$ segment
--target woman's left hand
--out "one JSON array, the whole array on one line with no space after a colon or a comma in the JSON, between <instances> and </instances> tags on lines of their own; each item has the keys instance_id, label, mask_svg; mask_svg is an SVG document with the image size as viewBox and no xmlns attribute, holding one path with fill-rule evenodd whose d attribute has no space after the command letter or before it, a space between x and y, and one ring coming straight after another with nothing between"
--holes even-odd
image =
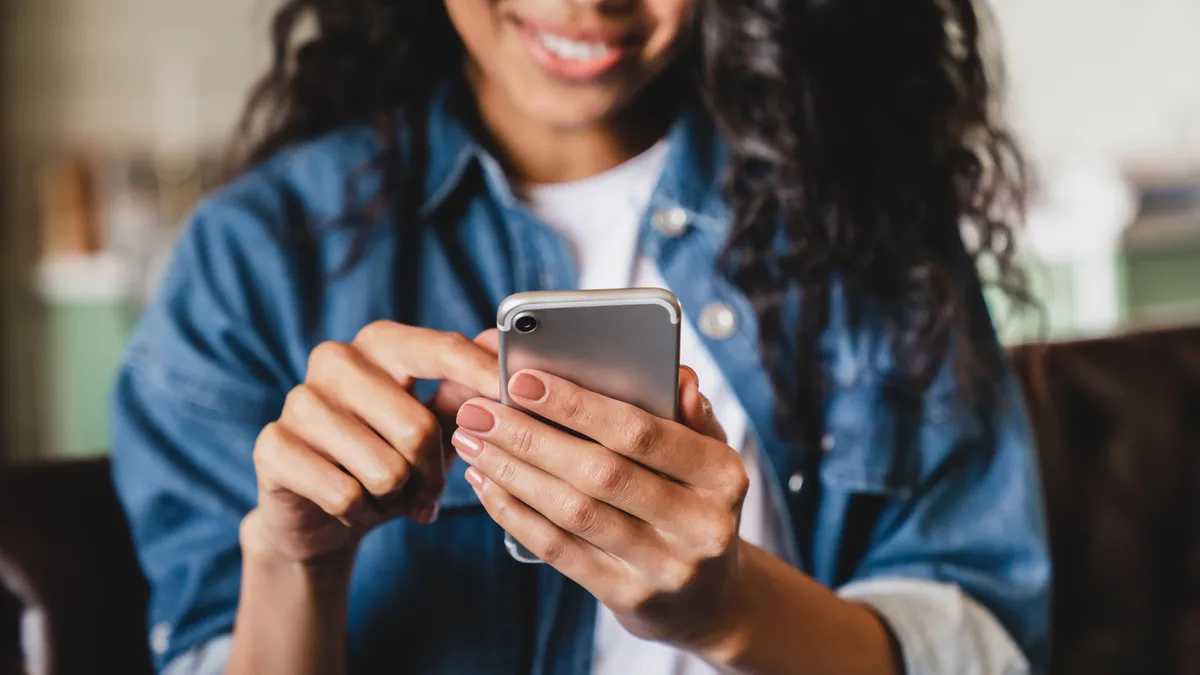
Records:
<instances>
[{"instance_id":1,"label":"woman's left hand","mask_svg":"<svg viewBox=\"0 0 1200 675\"><path fill-rule=\"evenodd\" d=\"M699 390L695 372L683 367L680 377L681 423L660 419L635 407L586 390L543 372L522 371L509 380L509 393L524 408L596 442L568 434L519 411L488 400L472 399L459 410L453 444L470 467L466 474L492 518L534 554L591 592L633 634L695 651L718 637L727 604L738 588L740 539L738 533L741 507L749 485L743 459L725 443L724 434Z\"/></svg>"}]
</instances>

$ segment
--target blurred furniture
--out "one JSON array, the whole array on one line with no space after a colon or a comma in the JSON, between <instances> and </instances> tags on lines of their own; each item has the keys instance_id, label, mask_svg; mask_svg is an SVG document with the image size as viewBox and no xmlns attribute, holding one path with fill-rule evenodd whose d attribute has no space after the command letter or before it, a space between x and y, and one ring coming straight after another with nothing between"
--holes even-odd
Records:
<instances>
[{"instance_id":1,"label":"blurred furniture","mask_svg":"<svg viewBox=\"0 0 1200 675\"><path fill-rule=\"evenodd\" d=\"M1089 341L1017 348L1013 355L1036 429L1046 489L1052 550L1055 562L1053 675L1200 674L1200 415L1200 327ZM135 675L147 672L148 650L143 608L147 593L130 551L128 533L109 485L105 460L0 470L0 590L0 640L0 669L12 663L19 604L40 608L47 622L31 646L50 655L51 672Z\"/></svg>"},{"instance_id":2,"label":"blurred furniture","mask_svg":"<svg viewBox=\"0 0 1200 675\"><path fill-rule=\"evenodd\" d=\"M17 660L10 650L22 641L10 632L17 624L25 627L25 645L54 675L144 675L150 673L144 608L148 592L133 553L127 525L112 488L106 459L65 463L51 463L0 468L0 628L9 634L0 633L0 675L21 671L3 670ZM28 609L23 618L17 607Z\"/></svg>"},{"instance_id":3,"label":"blurred furniture","mask_svg":"<svg viewBox=\"0 0 1200 675\"><path fill-rule=\"evenodd\" d=\"M1035 428L1045 489L1054 566L1053 675L1200 674L1200 327L1078 342L1018 348L1013 354Z\"/></svg>"}]
</instances>

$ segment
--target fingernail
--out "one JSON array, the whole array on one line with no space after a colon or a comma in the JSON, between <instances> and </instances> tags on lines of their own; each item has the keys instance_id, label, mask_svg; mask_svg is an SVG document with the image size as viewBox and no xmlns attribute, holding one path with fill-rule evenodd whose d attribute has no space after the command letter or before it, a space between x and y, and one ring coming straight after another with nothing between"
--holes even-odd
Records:
<instances>
[{"instance_id":1,"label":"fingernail","mask_svg":"<svg viewBox=\"0 0 1200 675\"><path fill-rule=\"evenodd\" d=\"M472 431L483 433L490 431L494 427L495 421L493 415L488 411L481 407L471 404L465 404L459 410L457 417L457 421L458 425Z\"/></svg>"},{"instance_id":2,"label":"fingernail","mask_svg":"<svg viewBox=\"0 0 1200 675\"><path fill-rule=\"evenodd\" d=\"M485 480L484 475L474 467L469 467L464 474L466 479L477 492L484 488Z\"/></svg>"},{"instance_id":3,"label":"fingernail","mask_svg":"<svg viewBox=\"0 0 1200 675\"><path fill-rule=\"evenodd\" d=\"M440 506L435 502L424 506L412 513L412 519L421 524L426 525L430 525L437 521L440 511Z\"/></svg>"},{"instance_id":4,"label":"fingernail","mask_svg":"<svg viewBox=\"0 0 1200 675\"><path fill-rule=\"evenodd\" d=\"M460 429L455 431L452 437L452 442L459 451L472 457L476 457L483 451L483 443Z\"/></svg>"},{"instance_id":5,"label":"fingernail","mask_svg":"<svg viewBox=\"0 0 1200 675\"><path fill-rule=\"evenodd\" d=\"M512 395L518 398L533 401L537 401L543 398L546 393L546 387L543 381L539 378L529 373L524 372L520 372L510 381L509 390Z\"/></svg>"},{"instance_id":6,"label":"fingernail","mask_svg":"<svg viewBox=\"0 0 1200 675\"><path fill-rule=\"evenodd\" d=\"M684 365L680 367L685 370L691 374L692 379L696 384L697 388L699 384L698 373L692 368L688 366Z\"/></svg>"}]
</instances>

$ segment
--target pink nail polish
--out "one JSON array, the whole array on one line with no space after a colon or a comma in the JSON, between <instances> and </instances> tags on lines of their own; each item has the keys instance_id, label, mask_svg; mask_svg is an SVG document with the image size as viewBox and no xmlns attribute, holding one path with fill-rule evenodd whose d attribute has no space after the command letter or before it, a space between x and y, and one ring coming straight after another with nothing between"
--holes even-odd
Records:
<instances>
[{"instance_id":1,"label":"pink nail polish","mask_svg":"<svg viewBox=\"0 0 1200 675\"><path fill-rule=\"evenodd\" d=\"M509 390L512 395L518 398L531 401L540 401L546 394L546 385L540 378L526 372L520 372L510 381Z\"/></svg>"},{"instance_id":2,"label":"pink nail polish","mask_svg":"<svg viewBox=\"0 0 1200 675\"><path fill-rule=\"evenodd\" d=\"M477 492L484 488L485 480L484 476L474 467L469 467L465 473L466 480L473 486Z\"/></svg>"},{"instance_id":3,"label":"pink nail polish","mask_svg":"<svg viewBox=\"0 0 1200 675\"><path fill-rule=\"evenodd\" d=\"M472 457L476 457L480 455L483 449L483 442L460 429L453 434L452 440L455 447L461 452Z\"/></svg>"},{"instance_id":4,"label":"pink nail polish","mask_svg":"<svg viewBox=\"0 0 1200 675\"><path fill-rule=\"evenodd\" d=\"M477 405L471 404L464 404L459 410L457 417L457 422L462 427L480 433L485 433L491 431L495 424L495 419L489 411Z\"/></svg>"}]
</instances>

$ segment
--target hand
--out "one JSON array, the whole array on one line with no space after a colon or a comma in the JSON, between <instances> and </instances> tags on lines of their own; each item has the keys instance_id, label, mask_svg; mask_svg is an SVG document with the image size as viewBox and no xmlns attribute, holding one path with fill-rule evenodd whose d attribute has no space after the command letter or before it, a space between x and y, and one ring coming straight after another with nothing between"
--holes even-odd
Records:
<instances>
[{"instance_id":1,"label":"hand","mask_svg":"<svg viewBox=\"0 0 1200 675\"><path fill-rule=\"evenodd\" d=\"M695 650L713 636L739 580L740 509L748 488L748 476L740 456L728 446L706 400L700 395L694 371L681 371L680 407L684 424L657 418L635 407L583 389L555 376L533 371L520 371L508 383L510 395L529 411L595 441L581 439L493 401L474 399L461 408L452 444L471 467L466 474L491 517L533 553L590 591L633 634Z\"/></svg>"},{"instance_id":2,"label":"hand","mask_svg":"<svg viewBox=\"0 0 1200 675\"><path fill-rule=\"evenodd\" d=\"M262 549L294 561L307 562L354 551L363 534L383 522L405 514L424 524L437 518L437 502L449 463L439 415L448 420L465 400L474 396L499 398L495 332L488 331L473 342L463 336L379 321L364 328L351 343L325 342L312 351L306 381L290 391L279 419L262 430L253 453L259 488L259 506L245 518L242 528L243 548ZM436 398L427 405L415 399L410 390L416 379L444 380Z\"/></svg>"}]
</instances>

